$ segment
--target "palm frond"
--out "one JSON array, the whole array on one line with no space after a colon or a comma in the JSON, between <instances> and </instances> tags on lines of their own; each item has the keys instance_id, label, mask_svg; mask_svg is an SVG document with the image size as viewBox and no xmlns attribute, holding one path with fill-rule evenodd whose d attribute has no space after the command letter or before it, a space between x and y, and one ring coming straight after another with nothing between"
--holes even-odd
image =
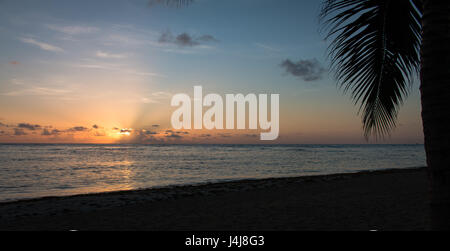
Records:
<instances>
[{"instance_id":1,"label":"palm frond","mask_svg":"<svg viewBox=\"0 0 450 251\"><path fill-rule=\"evenodd\" d=\"M327 31L326 39L332 39L329 49L329 56L331 60L331 68L334 72L340 86L346 92L351 91L351 96L355 103L360 105L364 132L366 138L373 136L377 137L388 135L396 126L398 110L409 92L413 77L417 74L420 62L419 52L421 41L421 10L420 0L326 0L321 13L321 19L324 27Z\"/></svg>"},{"instance_id":2,"label":"palm frond","mask_svg":"<svg viewBox=\"0 0 450 251\"><path fill-rule=\"evenodd\" d=\"M163 5L173 7L184 7L194 2L194 0L149 0L149 4L150 6L159 5Z\"/></svg>"}]
</instances>

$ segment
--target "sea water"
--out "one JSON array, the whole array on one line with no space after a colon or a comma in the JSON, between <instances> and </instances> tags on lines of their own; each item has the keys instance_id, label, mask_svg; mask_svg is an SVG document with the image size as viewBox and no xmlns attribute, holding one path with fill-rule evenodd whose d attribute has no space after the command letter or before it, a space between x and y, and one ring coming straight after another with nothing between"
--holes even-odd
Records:
<instances>
[{"instance_id":1,"label":"sea water","mask_svg":"<svg viewBox=\"0 0 450 251\"><path fill-rule=\"evenodd\" d=\"M59 196L138 189L176 185L194 184L249 179L258 179L280 177L291 177L356 172L368 170L421 167L426 165L424 145L91 145L27 144L0 144L0 201L7 201L50 196Z\"/></svg>"}]
</instances>

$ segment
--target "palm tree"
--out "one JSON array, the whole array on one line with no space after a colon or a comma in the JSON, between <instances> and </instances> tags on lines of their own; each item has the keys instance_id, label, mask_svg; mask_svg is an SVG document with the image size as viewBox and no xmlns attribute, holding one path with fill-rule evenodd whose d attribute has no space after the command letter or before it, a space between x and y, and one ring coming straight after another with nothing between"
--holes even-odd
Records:
<instances>
[{"instance_id":1,"label":"palm tree","mask_svg":"<svg viewBox=\"0 0 450 251\"><path fill-rule=\"evenodd\" d=\"M407 96L414 78L420 73L421 87L422 113L427 161L431 190L431 210L432 228L438 230L450 230L450 133L448 126L450 111L450 1L446 0L324 0L323 7L320 15L325 28L328 32L327 38L332 40L329 50L331 61L331 68L335 73L340 86L346 91L350 92L354 102L360 106L365 137L385 137L395 128L398 111ZM161 3L183 6L193 2L193 0L151 0Z\"/></svg>"},{"instance_id":2,"label":"palm tree","mask_svg":"<svg viewBox=\"0 0 450 251\"><path fill-rule=\"evenodd\" d=\"M422 114L428 170L431 186L431 197L432 229L450 229L450 134L448 127L450 112L450 48L450 1L446 0L326 0L321 13L324 27L328 32L327 38L332 39L329 51L332 66L340 85L346 91L350 91L355 103L360 104L364 131L366 136L382 137L390 133L395 126L398 111L408 93L413 78L420 71L421 86Z\"/></svg>"}]
</instances>

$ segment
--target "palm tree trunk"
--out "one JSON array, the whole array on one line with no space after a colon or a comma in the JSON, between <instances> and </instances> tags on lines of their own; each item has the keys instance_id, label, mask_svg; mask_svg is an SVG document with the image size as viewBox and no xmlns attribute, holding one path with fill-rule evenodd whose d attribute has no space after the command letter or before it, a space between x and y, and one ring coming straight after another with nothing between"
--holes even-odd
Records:
<instances>
[{"instance_id":1,"label":"palm tree trunk","mask_svg":"<svg viewBox=\"0 0 450 251\"><path fill-rule=\"evenodd\" d=\"M431 221L433 230L450 230L450 114L450 0L423 0L424 7L423 20L423 33L421 78L422 112L425 140L425 146L430 180L431 192Z\"/></svg>"}]
</instances>

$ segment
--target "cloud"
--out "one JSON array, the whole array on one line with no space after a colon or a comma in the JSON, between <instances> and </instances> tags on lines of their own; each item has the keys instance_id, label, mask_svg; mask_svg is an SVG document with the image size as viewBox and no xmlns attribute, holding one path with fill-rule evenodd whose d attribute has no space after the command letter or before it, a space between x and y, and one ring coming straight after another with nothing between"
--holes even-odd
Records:
<instances>
[{"instance_id":1,"label":"cloud","mask_svg":"<svg viewBox=\"0 0 450 251\"><path fill-rule=\"evenodd\" d=\"M20 38L20 42L21 41L28 44L34 45L38 47L43 50L55 52L61 52L65 51L61 48L47 43L36 41L35 39L29 38Z\"/></svg>"},{"instance_id":2,"label":"cloud","mask_svg":"<svg viewBox=\"0 0 450 251\"><path fill-rule=\"evenodd\" d=\"M99 129L99 126L95 124L95 125L92 126L92 128L97 129Z\"/></svg>"},{"instance_id":3,"label":"cloud","mask_svg":"<svg viewBox=\"0 0 450 251\"><path fill-rule=\"evenodd\" d=\"M159 101L151 98L141 98L141 102L145 104L156 104L160 103Z\"/></svg>"},{"instance_id":4,"label":"cloud","mask_svg":"<svg viewBox=\"0 0 450 251\"><path fill-rule=\"evenodd\" d=\"M23 129L25 129L33 131L37 129L41 129L41 126L39 125L34 125L26 123L19 123L17 127Z\"/></svg>"},{"instance_id":5,"label":"cloud","mask_svg":"<svg viewBox=\"0 0 450 251\"><path fill-rule=\"evenodd\" d=\"M152 93L145 97L143 97L140 99L142 103L147 104L156 104L161 103L162 100L166 100L171 98L173 95L173 94L166 92L154 92L156 93Z\"/></svg>"},{"instance_id":6,"label":"cloud","mask_svg":"<svg viewBox=\"0 0 450 251\"><path fill-rule=\"evenodd\" d=\"M151 126L154 128L159 128L161 126L159 124L155 124Z\"/></svg>"},{"instance_id":7,"label":"cloud","mask_svg":"<svg viewBox=\"0 0 450 251\"><path fill-rule=\"evenodd\" d=\"M88 128L81 126L75 126L77 127L73 127L67 130L69 132L83 132L89 130Z\"/></svg>"},{"instance_id":8,"label":"cloud","mask_svg":"<svg viewBox=\"0 0 450 251\"><path fill-rule=\"evenodd\" d=\"M161 43L173 44L177 45L181 47L191 47L198 46L205 42L219 42L216 38L211 35L206 34L198 37L195 37L187 33L182 33L176 36L175 36L169 31L165 31L167 32L162 33L158 41Z\"/></svg>"},{"instance_id":9,"label":"cloud","mask_svg":"<svg viewBox=\"0 0 450 251\"><path fill-rule=\"evenodd\" d=\"M161 77L163 76L156 73L139 71L130 68L125 65L118 64L98 63L93 63L91 64L80 64L72 65L73 67L89 69L96 70L100 70L116 72L121 72L125 74L133 75L138 76Z\"/></svg>"},{"instance_id":10,"label":"cloud","mask_svg":"<svg viewBox=\"0 0 450 251\"><path fill-rule=\"evenodd\" d=\"M98 28L89 26L64 26L52 25L48 25L47 27L52 30L67 34L68 35L73 35L86 34L96 32L99 30Z\"/></svg>"},{"instance_id":11,"label":"cloud","mask_svg":"<svg viewBox=\"0 0 450 251\"><path fill-rule=\"evenodd\" d=\"M181 139L184 137L178 134L170 134L165 136L167 138L177 139Z\"/></svg>"},{"instance_id":12,"label":"cloud","mask_svg":"<svg viewBox=\"0 0 450 251\"><path fill-rule=\"evenodd\" d=\"M256 46L267 51L272 52L280 52L280 49L275 48L271 46L261 43L255 43Z\"/></svg>"},{"instance_id":13,"label":"cloud","mask_svg":"<svg viewBox=\"0 0 450 251\"><path fill-rule=\"evenodd\" d=\"M113 59L122 59L127 57L127 55L125 54L115 54L101 51L97 51L96 54L96 56L100 58Z\"/></svg>"},{"instance_id":14,"label":"cloud","mask_svg":"<svg viewBox=\"0 0 450 251\"><path fill-rule=\"evenodd\" d=\"M122 134L128 133L132 133L134 131L131 129L121 129L120 132Z\"/></svg>"},{"instance_id":15,"label":"cloud","mask_svg":"<svg viewBox=\"0 0 450 251\"><path fill-rule=\"evenodd\" d=\"M147 144L151 143L160 142L160 140L155 137L158 133L144 129L138 129L134 130L130 129L121 129L120 132L121 134L125 134L129 136L124 137L119 140L120 143L124 143L143 144Z\"/></svg>"},{"instance_id":16,"label":"cloud","mask_svg":"<svg viewBox=\"0 0 450 251\"><path fill-rule=\"evenodd\" d=\"M14 135L17 136L23 136L28 134L22 129L18 128L14 128Z\"/></svg>"},{"instance_id":17,"label":"cloud","mask_svg":"<svg viewBox=\"0 0 450 251\"><path fill-rule=\"evenodd\" d=\"M46 136L55 136L60 134L61 132L61 131L56 129L49 131L51 130L45 129L44 129L41 134L41 135Z\"/></svg>"},{"instance_id":18,"label":"cloud","mask_svg":"<svg viewBox=\"0 0 450 251\"><path fill-rule=\"evenodd\" d=\"M210 42L219 42L219 40L218 40L214 37L211 35L204 35L199 37L198 36L197 41Z\"/></svg>"},{"instance_id":19,"label":"cloud","mask_svg":"<svg viewBox=\"0 0 450 251\"><path fill-rule=\"evenodd\" d=\"M9 61L9 64L14 65L18 65L21 64L17 61Z\"/></svg>"},{"instance_id":20,"label":"cloud","mask_svg":"<svg viewBox=\"0 0 450 251\"><path fill-rule=\"evenodd\" d=\"M180 46L194 46L199 45L199 42L195 41L194 40L190 35L186 33L181 33L183 34L178 35L175 40L175 43Z\"/></svg>"},{"instance_id":21,"label":"cloud","mask_svg":"<svg viewBox=\"0 0 450 251\"><path fill-rule=\"evenodd\" d=\"M321 79L326 71L326 69L322 67L320 63L315 59L305 60L301 60L295 63L288 59L286 59L286 60L282 62L280 66L285 69L287 73L300 78L304 80L305 81L313 81Z\"/></svg>"},{"instance_id":22,"label":"cloud","mask_svg":"<svg viewBox=\"0 0 450 251\"><path fill-rule=\"evenodd\" d=\"M13 91L5 93L0 93L0 95L9 96L54 96L66 94L72 92L71 90L58 89L43 87L31 87L31 88Z\"/></svg>"}]
</instances>

